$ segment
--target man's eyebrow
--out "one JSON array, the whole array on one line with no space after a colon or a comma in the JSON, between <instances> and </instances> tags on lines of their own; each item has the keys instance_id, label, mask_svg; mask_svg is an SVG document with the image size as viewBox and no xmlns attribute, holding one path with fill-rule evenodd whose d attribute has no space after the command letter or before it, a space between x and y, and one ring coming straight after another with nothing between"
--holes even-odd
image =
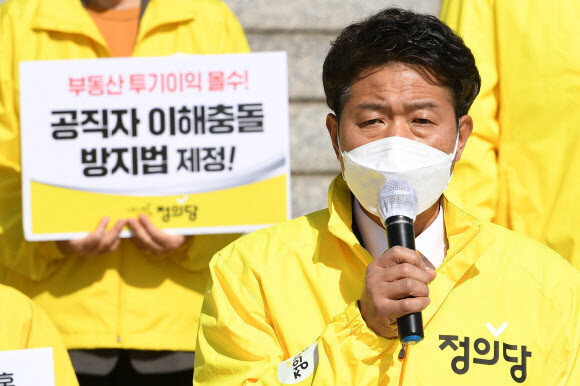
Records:
<instances>
[{"instance_id":1,"label":"man's eyebrow","mask_svg":"<svg viewBox=\"0 0 580 386\"><path fill-rule=\"evenodd\" d=\"M435 109L439 106L433 101L418 101L414 102L406 103L404 107L408 110L414 110L431 109Z\"/></svg>"},{"instance_id":2,"label":"man's eyebrow","mask_svg":"<svg viewBox=\"0 0 580 386\"><path fill-rule=\"evenodd\" d=\"M370 110L374 111L383 110L391 110L391 108L388 104L384 104L373 102L366 102L358 105L358 108L364 110Z\"/></svg>"},{"instance_id":3,"label":"man's eyebrow","mask_svg":"<svg viewBox=\"0 0 580 386\"><path fill-rule=\"evenodd\" d=\"M406 110L410 110L412 111L416 110L429 109L434 109L438 108L438 104L436 102L429 100L424 101L418 101L407 103L404 106ZM358 108L364 110L378 111L383 110L390 111L391 109L390 105L376 102L365 102L358 105Z\"/></svg>"}]
</instances>

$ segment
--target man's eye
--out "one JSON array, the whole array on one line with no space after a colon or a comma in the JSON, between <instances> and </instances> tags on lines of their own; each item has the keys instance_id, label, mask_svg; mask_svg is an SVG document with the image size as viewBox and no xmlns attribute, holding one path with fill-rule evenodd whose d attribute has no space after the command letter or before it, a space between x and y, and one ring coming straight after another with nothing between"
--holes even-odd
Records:
<instances>
[{"instance_id":1,"label":"man's eye","mask_svg":"<svg viewBox=\"0 0 580 386\"><path fill-rule=\"evenodd\" d=\"M373 119L363 122L364 127L365 126L368 126L376 124L379 124L383 122L379 119Z\"/></svg>"},{"instance_id":2,"label":"man's eye","mask_svg":"<svg viewBox=\"0 0 580 386\"><path fill-rule=\"evenodd\" d=\"M431 121L427 119L421 118L417 118L413 120L413 123L423 124L427 124L431 123Z\"/></svg>"}]
</instances>

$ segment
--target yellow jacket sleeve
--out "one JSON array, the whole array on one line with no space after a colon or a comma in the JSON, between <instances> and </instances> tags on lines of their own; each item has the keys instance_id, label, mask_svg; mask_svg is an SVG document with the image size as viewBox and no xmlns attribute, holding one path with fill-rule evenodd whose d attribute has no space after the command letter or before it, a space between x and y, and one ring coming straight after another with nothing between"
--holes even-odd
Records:
<instances>
[{"instance_id":1,"label":"yellow jacket sleeve","mask_svg":"<svg viewBox=\"0 0 580 386\"><path fill-rule=\"evenodd\" d=\"M559 300L560 304L557 320L548 334L559 335L560 341L566 343L564 350L554 347L545 369L545 373L548 379L554 380L544 384L571 385L580 385L580 298L580 275L575 275L575 289L566 294L562 295Z\"/></svg>"},{"instance_id":2,"label":"yellow jacket sleeve","mask_svg":"<svg viewBox=\"0 0 580 386\"><path fill-rule=\"evenodd\" d=\"M20 177L18 172L6 164L4 159L0 155L0 264L20 274L33 280L41 280L51 275L60 265L65 256L59 250L55 242L39 242L33 243L24 241L22 219L20 183ZM0 110L4 107L4 99L0 91ZM0 122L0 132L4 130L3 122ZM0 111L0 121L4 118ZM2 134L0 134L0 143L2 140Z\"/></svg>"},{"instance_id":3,"label":"yellow jacket sleeve","mask_svg":"<svg viewBox=\"0 0 580 386\"><path fill-rule=\"evenodd\" d=\"M380 374L384 379L377 379L377 373L366 371L373 363L381 362L381 368L388 369L397 345L395 341L380 337L367 327L355 303L351 303L328 324L318 337L307 343L301 352L286 353L276 333L274 322L256 298L238 278L222 257L218 253L210 265L211 277L203 303L197 342L194 376L194 385L226 385L246 384L275 385L293 383L306 385L329 384L387 384L386 370Z\"/></svg>"},{"instance_id":4,"label":"yellow jacket sleeve","mask_svg":"<svg viewBox=\"0 0 580 386\"><path fill-rule=\"evenodd\" d=\"M27 348L33 348L52 347L53 351L53 355L55 376L55 386L61 386L78 385L77 379L74 371L67 351L58 332L46 314L36 305L32 303L33 316L31 324L29 339Z\"/></svg>"},{"instance_id":5,"label":"yellow jacket sleeve","mask_svg":"<svg viewBox=\"0 0 580 386\"><path fill-rule=\"evenodd\" d=\"M37 348L52 348L55 378L55 386L73 386L78 384L68 353L57 330L42 309L24 295L10 287L0 285L0 310L3 315L10 315L9 319L4 317L0 323L0 350L17 350Z\"/></svg>"},{"instance_id":6,"label":"yellow jacket sleeve","mask_svg":"<svg viewBox=\"0 0 580 386\"><path fill-rule=\"evenodd\" d=\"M40 280L50 275L58 267L59 263L64 257L57 247L55 242L28 243L24 240L23 233L21 206L22 202L20 168L20 138L17 106L14 79L17 79L17 70L13 64L12 37L13 21L4 14L4 7L0 7L0 264L34 280Z\"/></svg>"},{"instance_id":7,"label":"yellow jacket sleeve","mask_svg":"<svg viewBox=\"0 0 580 386\"><path fill-rule=\"evenodd\" d=\"M498 74L497 70L494 10L494 0L469 0L469 6L464 6L467 2L460 0L444 0L442 5L441 19L461 36L474 55L482 80L481 90L469 113L472 117L474 122L474 129L462 155L454 170L454 174L451 184L460 194L466 206L471 209L470 213L482 221L489 222L496 218L498 197L498 172L497 155L500 130L498 123Z\"/></svg>"},{"instance_id":8,"label":"yellow jacket sleeve","mask_svg":"<svg viewBox=\"0 0 580 386\"><path fill-rule=\"evenodd\" d=\"M221 46L221 52L226 53L241 53L250 52L250 48L241 25L233 13L224 2L219 4L223 7L224 21L223 32Z\"/></svg>"},{"instance_id":9,"label":"yellow jacket sleeve","mask_svg":"<svg viewBox=\"0 0 580 386\"><path fill-rule=\"evenodd\" d=\"M189 271L196 271L207 270L207 266L212 256L242 235L237 233L235 234L194 235L189 237L184 246L170 255L170 259L182 268Z\"/></svg>"}]
</instances>

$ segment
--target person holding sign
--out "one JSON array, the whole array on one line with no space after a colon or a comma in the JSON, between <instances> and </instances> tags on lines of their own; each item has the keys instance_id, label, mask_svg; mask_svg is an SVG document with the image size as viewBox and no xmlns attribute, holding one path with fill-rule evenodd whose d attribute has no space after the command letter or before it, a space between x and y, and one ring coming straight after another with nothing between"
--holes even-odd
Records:
<instances>
[{"instance_id":1,"label":"person holding sign","mask_svg":"<svg viewBox=\"0 0 580 386\"><path fill-rule=\"evenodd\" d=\"M248 52L249 48L241 26L224 2L217 0L192 1L188 0L10 0L0 6L0 281L18 289L34 299L50 316L62 335L82 385L118 384L122 385L191 384L195 343L195 330L208 275L207 264L210 257L239 235L185 236L170 235L156 228L146 216L120 220L112 225L106 216L97 224L94 232L82 239L56 242L28 242L23 238L21 204L19 130L19 65L21 61L101 58L117 56L165 56L177 53L206 54ZM126 225L134 232L131 240L121 240L118 235Z\"/></svg>"},{"instance_id":2,"label":"person holding sign","mask_svg":"<svg viewBox=\"0 0 580 386\"><path fill-rule=\"evenodd\" d=\"M328 189L328 208L242 237L216 254L210 263L211 278L203 301L196 351L194 385L288 384L315 385L425 385L429 384L478 385L524 383L542 385L580 384L580 275L561 256L538 242L494 224L483 223L462 209L460 198L447 186L474 125L468 111L482 84L473 55L458 35L435 17L391 7L344 29L333 43L323 65L323 84L330 113L325 122L342 171ZM424 336L406 340L397 333L397 317L422 312ZM389 232L393 217L400 223L413 222L416 251L392 240ZM376 198L394 183L394 188L380 211ZM408 213L384 216L404 203Z\"/></svg>"},{"instance_id":3,"label":"person holding sign","mask_svg":"<svg viewBox=\"0 0 580 386\"><path fill-rule=\"evenodd\" d=\"M0 323L0 384L6 384L23 385L22 380L30 373L34 373L35 364L31 359L38 360L36 355L38 349L51 348L51 353L44 358L48 363L36 363L39 368L46 369L50 372L54 371L54 379L46 378L51 374L43 372L38 375L36 386L50 385L63 386L69 386L78 385L72 365L60 335L48 317L41 308L24 295L12 288L0 284L0 313L3 317ZM22 360L19 364L15 361L8 361L13 354L10 350L25 350L19 352ZM8 377L11 381L6 378L1 377Z\"/></svg>"}]
</instances>

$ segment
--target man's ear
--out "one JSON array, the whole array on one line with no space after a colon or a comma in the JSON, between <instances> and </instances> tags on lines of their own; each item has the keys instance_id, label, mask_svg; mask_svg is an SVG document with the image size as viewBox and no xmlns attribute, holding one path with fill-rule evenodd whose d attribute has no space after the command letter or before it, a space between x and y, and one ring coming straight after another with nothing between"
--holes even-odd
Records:
<instances>
[{"instance_id":1,"label":"man's ear","mask_svg":"<svg viewBox=\"0 0 580 386\"><path fill-rule=\"evenodd\" d=\"M328 130L333 147L336 156L339 162L341 158L340 149L338 143L338 118L333 114L331 113L326 116L326 126Z\"/></svg>"},{"instance_id":2,"label":"man's ear","mask_svg":"<svg viewBox=\"0 0 580 386\"><path fill-rule=\"evenodd\" d=\"M455 163L459 161L462 153L464 149L468 138L471 134L473 129L473 121L470 115L465 115L460 118L459 123L459 137L457 149L454 161Z\"/></svg>"}]
</instances>

